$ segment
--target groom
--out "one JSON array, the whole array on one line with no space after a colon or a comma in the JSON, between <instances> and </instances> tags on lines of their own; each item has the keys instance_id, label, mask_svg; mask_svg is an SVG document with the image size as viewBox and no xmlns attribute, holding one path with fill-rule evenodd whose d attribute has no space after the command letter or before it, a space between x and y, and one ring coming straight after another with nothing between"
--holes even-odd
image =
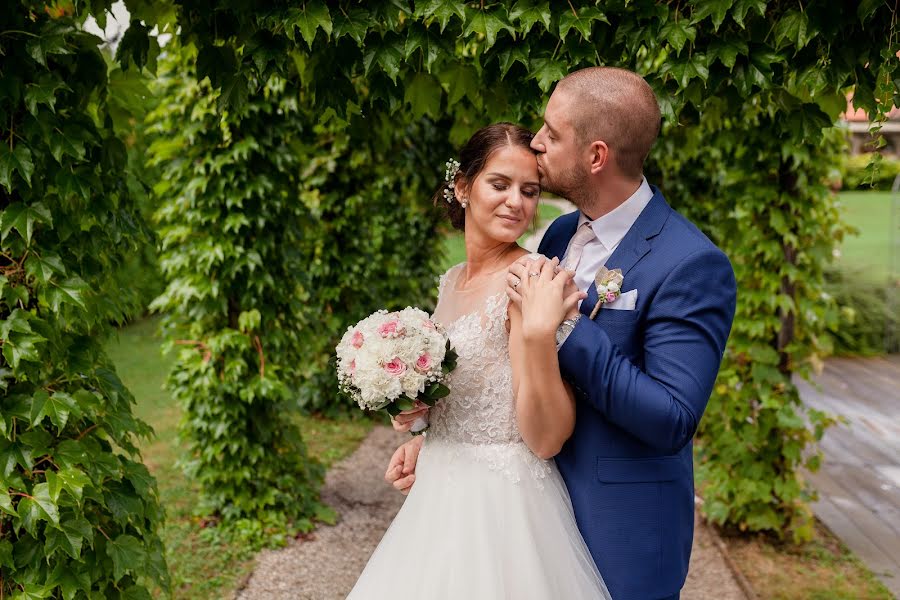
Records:
<instances>
[{"instance_id":1,"label":"groom","mask_svg":"<svg viewBox=\"0 0 900 600\"><path fill-rule=\"evenodd\" d=\"M556 332L560 369L576 392L576 430L555 459L569 491L578 525L614 600L654 600L678 598L687 573L693 535L694 502L692 440L711 393L735 312L736 283L728 258L688 220L668 206L659 189L648 184L642 173L644 162L659 132L660 112L653 91L639 75L620 69L597 67L573 72L557 84L545 110L544 124L533 139L543 190L571 200L580 210L561 217L551 225L538 248L541 255L562 257L562 267L575 271L575 283L589 295ZM421 442L415 439L397 450L385 478L406 491L414 480L414 465ZM599 297L594 277L603 266L624 276L618 298ZM516 288L529 269L523 261L510 267L508 294L513 302L522 301Z\"/></svg>"}]
</instances>

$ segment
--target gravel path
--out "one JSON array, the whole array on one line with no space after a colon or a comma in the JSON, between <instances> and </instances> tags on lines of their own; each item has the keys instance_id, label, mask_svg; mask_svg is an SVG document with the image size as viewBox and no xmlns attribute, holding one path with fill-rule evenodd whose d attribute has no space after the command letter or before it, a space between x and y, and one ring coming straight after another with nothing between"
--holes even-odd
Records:
<instances>
[{"instance_id":1,"label":"gravel path","mask_svg":"<svg viewBox=\"0 0 900 600\"><path fill-rule=\"evenodd\" d=\"M404 497L383 481L383 474L393 450L408 437L381 426L373 429L354 454L332 468L328 473L323 491L323 500L338 510L340 519L336 526L322 526L307 540L293 542L283 549L263 551L258 557L255 570L237 597L242 600L302 599L307 600L339 600L346 596L390 522L402 504ZM698 522L688 580L682 594L682 600L746 600L706 527Z\"/></svg>"}]
</instances>

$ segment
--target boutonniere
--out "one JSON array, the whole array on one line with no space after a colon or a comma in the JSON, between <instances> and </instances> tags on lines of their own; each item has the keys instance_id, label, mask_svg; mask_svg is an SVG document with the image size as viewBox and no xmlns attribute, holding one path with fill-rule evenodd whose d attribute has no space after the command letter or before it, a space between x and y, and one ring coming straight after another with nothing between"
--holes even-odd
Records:
<instances>
[{"instance_id":1,"label":"boutonniere","mask_svg":"<svg viewBox=\"0 0 900 600\"><path fill-rule=\"evenodd\" d=\"M610 270L605 267L600 267L595 276L595 280L598 296L598 300L591 313L589 318L594 319L603 305L614 301L620 296L622 283L624 279L621 269L618 268Z\"/></svg>"}]
</instances>

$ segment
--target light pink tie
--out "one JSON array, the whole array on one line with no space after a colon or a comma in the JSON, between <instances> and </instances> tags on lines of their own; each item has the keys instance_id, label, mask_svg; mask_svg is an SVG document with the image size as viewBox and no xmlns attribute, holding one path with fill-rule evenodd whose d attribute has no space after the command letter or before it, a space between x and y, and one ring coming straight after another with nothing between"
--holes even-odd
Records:
<instances>
[{"instance_id":1,"label":"light pink tie","mask_svg":"<svg viewBox=\"0 0 900 600\"><path fill-rule=\"evenodd\" d=\"M582 256L585 245L592 240L596 238L595 234L589 222L586 222L581 225L576 233L571 240L569 248L563 266L566 270L575 271L579 263Z\"/></svg>"}]
</instances>

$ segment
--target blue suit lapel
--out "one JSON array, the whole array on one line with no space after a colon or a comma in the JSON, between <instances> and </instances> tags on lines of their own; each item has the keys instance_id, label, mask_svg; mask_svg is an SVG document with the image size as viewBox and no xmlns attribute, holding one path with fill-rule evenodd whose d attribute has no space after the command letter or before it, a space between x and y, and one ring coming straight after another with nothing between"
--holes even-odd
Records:
<instances>
[{"instance_id":1,"label":"blue suit lapel","mask_svg":"<svg viewBox=\"0 0 900 600\"><path fill-rule=\"evenodd\" d=\"M539 247L540 253L550 258L557 257L562 259L568 246L570 239L574 236L580 215L580 211L574 211L558 218L554 224L558 223L551 235L546 235ZM553 230L547 230L549 234Z\"/></svg>"},{"instance_id":2,"label":"blue suit lapel","mask_svg":"<svg viewBox=\"0 0 900 600\"><path fill-rule=\"evenodd\" d=\"M621 269L623 276L627 275L634 265L650 252L651 246L649 240L658 235L668 217L671 210L657 186L650 186L654 193L652 198L604 265L611 270L616 268ZM592 283L588 291L588 297L581 303L580 312L589 316L598 300L596 284Z\"/></svg>"}]
</instances>

